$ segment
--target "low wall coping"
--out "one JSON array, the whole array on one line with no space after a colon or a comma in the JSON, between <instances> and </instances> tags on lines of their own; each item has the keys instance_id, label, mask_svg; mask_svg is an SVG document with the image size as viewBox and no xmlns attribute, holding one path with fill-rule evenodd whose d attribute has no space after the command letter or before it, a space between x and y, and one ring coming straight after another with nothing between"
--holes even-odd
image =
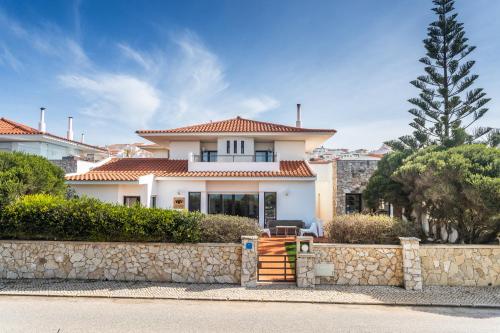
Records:
<instances>
[{"instance_id":1,"label":"low wall coping","mask_svg":"<svg viewBox=\"0 0 500 333\"><path fill-rule=\"evenodd\" d=\"M446 248L450 249L454 248L459 249L476 249L474 248L483 249L500 249L500 245L490 244L421 244L420 247L423 248Z\"/></svg>"},{"instance_id":2,"label":"low wall coping","mask_svg":"<svg viewBox=\"0 0 500 333\"><path fill-rule=\"evenodd\" d=\"M359 244L337 243L314 243L314 247L324 247L345 248L379 248L383 249L388 248L394 248L401 249L402 247L401 245L387 244L386 245L382 244Z\"/></svg>"},{"instance_id":3,"label":"low wall coping","mask_svg":"<svg viewBox=\"0 0 500 333\"><path fill-rule=\"evenodd\" d=\"M80 241L60 241L38 240L12 240L0 239L0 244L9 243L13 243L22 244L26 243L30 244L37 243L60 244L90 245L121 245L130 246L139 245L162 246L185 246L208 247L241 247L241 243L178 243L156 242L102 242Z\"/></svg>"}]
</instances>

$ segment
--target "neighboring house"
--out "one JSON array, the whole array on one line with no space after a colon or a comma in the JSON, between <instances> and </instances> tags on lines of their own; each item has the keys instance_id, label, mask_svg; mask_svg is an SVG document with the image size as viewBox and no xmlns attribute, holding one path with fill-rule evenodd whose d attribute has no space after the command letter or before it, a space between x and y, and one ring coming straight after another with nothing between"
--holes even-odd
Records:
<instances>
[{"instance_id":1,"label":"neighboring house","mask_svg":"<svg viewBox=\"0 0 500 333\"><path fill-rule=\"evenodd\" d=\"M288 126L246 119L239 117L227 120L166 130L141 130L136 133L155 144L153 149L168 154L169 158L117 158L102 166L82 174L68 176L67 181L79 195L87 195L109 202L131 205L139 202L146 207L154 207L195 210L211 214L219 213L257 218L263 227L268 219L300 219L306 222L325 213L319 212L316 200L316 177L307 160L307 155L337 132L332 129L309 129L301 127L299 109L297 126Z\"/></svg>"},{"instance_id":2,"label":"neighboring house","mask_svg":"<svg viewBox=\"0 0 500 333\"><path fill-rule=\"evenodd\" d=\"M378 162L384 155L390 152L390 148L385 145L376 150L369 152L363 149L359 149L351 152L346 149L330 149L322 147L314 151L317 153L310 156L317 156L311 159L309 163L318 176L317 185L317 196L318 206L324 207L317 210L321 213L320 218L324 220L329 220L332 216L346 214L359 213L365 210L365 207L362 194L368 183L370 178L377 168ZM387 204L382 204L378 212L392 215L392 206Z\"/></svg>"},{"instance_id":3,"label":"neighboring house","mask_svg":"<svg viewBox=\"0 0 500 333\"><path fill-rule=\"evenodd\" d=\"M95 162L100 160L107 156L106 150L101 148L73 140L72 123L72 117L69 118L69 123L68 134L66 138L55 135L45 131L44 113L42 109L41 121L38 129L33 128L13 121L5 118L0 118L0 151L15 151L28 153L45 157L55 164L63 168L67 173L76 172L82 172L88 170L93 166Z\"/></svg>"}]
</instances>

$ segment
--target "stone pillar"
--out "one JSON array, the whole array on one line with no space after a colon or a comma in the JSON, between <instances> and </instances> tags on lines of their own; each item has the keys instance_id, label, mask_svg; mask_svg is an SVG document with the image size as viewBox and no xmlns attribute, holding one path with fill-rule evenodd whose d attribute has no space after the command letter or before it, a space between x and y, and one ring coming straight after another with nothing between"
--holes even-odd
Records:
<instances>
[{"instance_id":1,"label":"stone pillar","mask_svg":"<svg viewBox=\"0 0 500 333\"><path fill-rule=\"evenodd\" d=\"M258 273L258 236L242 236L242 252L241 275L241 286L246 287L256 287L257 283Z\"/></svg>"},{"instance_id":2,"label":"stone pillar","mask_svg":"<svg viewBox=\"0 0 500 333\"><path fill-rule=\"evenodd\" d=\"M315 264L315 253L303 253L297 252L296 269L296 278L297 286L301 288L315 288L315 272L314 268Z\"/></svg>"},{"instance_id":3,"label":"stone pillar","mask_svg":"<svg viewBox=\"0 0 500 333\"><path fill-rule=\"evenodd\" d=\"M420 239L412 237L399 237L402 247L403 266L404 282L404 286L406 290L422 290L422 282L421 263L419 249L419 243Z\"/></svg>"}]
</instances>

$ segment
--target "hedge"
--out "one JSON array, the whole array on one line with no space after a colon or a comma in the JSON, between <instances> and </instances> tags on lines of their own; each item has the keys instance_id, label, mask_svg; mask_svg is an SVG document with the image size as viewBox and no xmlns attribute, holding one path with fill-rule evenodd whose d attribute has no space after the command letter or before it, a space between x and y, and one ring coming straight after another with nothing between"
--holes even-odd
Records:
<instances>
[{"instance_id":1,"label":"hedge","mask_svg":"<svg viewBox=\"0 0 500 333\"><path fill-rule=\"evenodd\" d=\"M399 244L399 237L419 236L418 228L411 222L406 222L383 215L353 214L347 215L339 215L325 225L325 233L329 240L335 243L366 244Z\"/></svg>"},{"instance_id":2,"label":"hedge","mask_svg":"<svg viewBox=\"0 0 500 333\"><path fill-rule=\"evenodd\" d=\"M242 236L256 236L260 235L260 231L257 220L245 217L222 215L217 214L215 215L205 215L201 221L201 239L205 242L227 243L230 242L240 242Z\"/></svg>"},{"instance_id":3,"label":"hedge","mask_svg":"<svg viewBox=\"0 0 500 333\"><path fill-rule=\"evenodd\" d=\"M140 206L130 207L100 202L99 200L87 198L76 198L68 200L60 197L41 194L24 196L4 207L0 219L0 238L51 240L110 241L165 242L200 242L200 222L203 214L171 210L145 208Z\"/></svg>"},{"instance_id":4,"label":"hedge","mask_svg":"<svg viewBox=\"0 0 500 333\"><path fill-rule=\"evenodd\" d=\"M61 197L42 194L24 196L4 207L1 212L0 221L0 238L9 239L86 241L108 241L161 242L191 243L202 242L240 242L242 235L259 235L259 228L256 220L243 217L220 215L205 215L200 213L152 208L146 208L139 206L129 207L113 204L104 203L96 199L84 198L65 199Z\"/></svg>"}]
</instances>

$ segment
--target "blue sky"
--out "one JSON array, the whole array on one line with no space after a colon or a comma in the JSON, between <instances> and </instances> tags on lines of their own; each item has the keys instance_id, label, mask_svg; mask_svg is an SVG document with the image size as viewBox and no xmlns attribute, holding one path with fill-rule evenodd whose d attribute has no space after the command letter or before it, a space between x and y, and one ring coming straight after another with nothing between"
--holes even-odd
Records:
<instances>
[{"instance_id":1,"label":"blue sky","mask_svg":"<svg viewBox=\"0 0 500 333\"><path fill-rule=\"evenodd\" d=\"M87 142L98 144L144 141L134 134L135 129L172 127L239 116L294 125L296 103L303 104L303 126L335 128L339 131L327 146L353 148L377 148L384 141L410 132L407 99L417 94L408 82L423 72L418 60L425 53L421 41L425 37L427 24L434 19L430 10L431 1L398 0L318 1L238 1L101 1L95 0L67 1L40 1L0 0L0 112L2 116L37 127L39 106L47 106L47 129L56 134L65 134L67 116L75 117L75 133L85 132ZM480 75L478 83L492 99L489 112L480 124L500 127L500 19L500 0L459 1L456 5L460 21L464 22L467 36L477 48L471 58L477 61L474 71Z\"/></svg>"}]
</instances>

